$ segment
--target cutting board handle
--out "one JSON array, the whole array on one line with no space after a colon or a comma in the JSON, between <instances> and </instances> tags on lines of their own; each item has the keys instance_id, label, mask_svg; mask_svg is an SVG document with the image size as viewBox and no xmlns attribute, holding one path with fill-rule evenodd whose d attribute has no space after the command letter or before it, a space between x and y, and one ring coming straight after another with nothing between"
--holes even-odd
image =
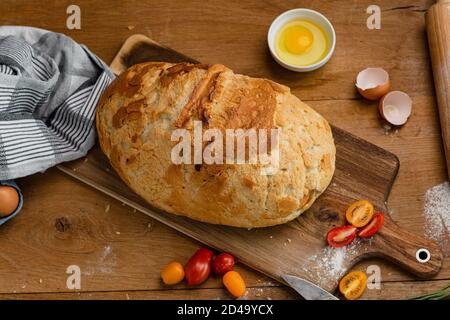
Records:
<instances>
[{"instance_id":1,"label":"cutting board handle","mask_svg":"<svg viewBox=\"0 0 450 320\"><path fill-rule=\"evenodd\" d=\"M434 241L430 241L401 228L393 222L391 218L385 217L385 223L378 233L374 238L372 247L374 250L373 255L380 256L392 261L400 265L419 277L428 278L437 274L441 268L443 260L443 255L438 245Z\"/></svg>"}]
</instances>

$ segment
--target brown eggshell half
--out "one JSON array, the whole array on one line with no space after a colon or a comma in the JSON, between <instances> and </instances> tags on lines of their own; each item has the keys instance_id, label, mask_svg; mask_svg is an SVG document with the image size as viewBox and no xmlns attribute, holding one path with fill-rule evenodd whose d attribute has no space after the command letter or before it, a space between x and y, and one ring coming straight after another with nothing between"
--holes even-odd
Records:
<instances>
[{"instance_id":1,"label":"brown eggshell half","mask_svg":"<svg viewBox=\"0 0 450 320\"><path fill-rule=\"evenodd\" d=\"M412 111L412 101L410 97L405 93L400 91L392 91L387 94L380 100L379 107L379 111L381 116L387 121L391 124L396 126L400 126L406 123Z\"/></svg>"},{"instance_id":2,"label":"brown eggshell half","mask_svg":"<svg viewBox=\"0 0 450 320\"><path fill-rule=\"evenodd\" d=\"M368 68L361 71L358 75L356 81L356 86L359 93L365 98L369 100L378 100L389 92L390 84L389 74L385 70L381 68Z\"/></svg>"}]
</instances>

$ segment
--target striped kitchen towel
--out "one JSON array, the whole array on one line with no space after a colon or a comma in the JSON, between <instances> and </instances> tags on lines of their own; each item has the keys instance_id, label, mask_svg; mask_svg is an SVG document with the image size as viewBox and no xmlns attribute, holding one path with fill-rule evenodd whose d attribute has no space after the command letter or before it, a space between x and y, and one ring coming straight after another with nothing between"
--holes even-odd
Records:
<instances>
[{"instance_id":1,"label":"striped kitchen towel","mask_svg":"<svg viewBox=\"0 0 450 320\"><path fill-rule=\"evenodd\" d=\"M96 104L101 94L112 80L114 76L107 66L84 46L77 43L65 35L31 27L14 27L0 27L0 180L7 180L25 176L42 171L57 164L84 156L93 145L95 140L95 129L94 124Z\"/></svg>"}]
</instances>

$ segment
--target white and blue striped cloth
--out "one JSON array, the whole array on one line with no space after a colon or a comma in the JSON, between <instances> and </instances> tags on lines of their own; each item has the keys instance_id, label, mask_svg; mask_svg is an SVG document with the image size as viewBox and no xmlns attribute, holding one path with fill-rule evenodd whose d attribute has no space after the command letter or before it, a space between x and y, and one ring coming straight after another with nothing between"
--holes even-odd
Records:
<instances>
[{"instance_id":1,"label":"white and blue striped cloth","mask_svg":"<svg viewBox=\"0 0 450 320\"><path fill-rule=\"evenodd\" d=\"M99 97L114 77L107 66L86 48L65 35L31 27L0 27L0 180L7 180L25 176L44 170L57 164L84 156L95 142L95 129L94 125L95 109Z\"/></svg>"}]
</instances>

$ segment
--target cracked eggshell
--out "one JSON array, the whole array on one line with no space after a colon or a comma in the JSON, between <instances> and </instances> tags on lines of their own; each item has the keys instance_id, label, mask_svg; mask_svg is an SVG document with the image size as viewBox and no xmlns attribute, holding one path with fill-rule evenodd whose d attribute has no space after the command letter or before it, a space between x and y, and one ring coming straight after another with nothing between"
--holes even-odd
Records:
<instances>
[{"instance_id":1,"label":"cracked eggshell","mask_svg":"<svg viewBox=\"0 0 450 320\"><path fill-rule=\"evenodd\" d=\"M365 98L369 100L377 100L388 93L390 86L389 74L385 70L381 68L368 68L361 71L358 75L356 81L356 86L359 93Z\"/></svg>"},{"instance_id":2,"label":"cracked eggshell","mask_svg":"<svg viewBox=\"0 0 450 320\"><path fill-rule=\"evenodd\" d=\"M384 96L381 100L379 104L379 111L382 117L392 125L400 126L406 123L408 119L411 114L412 108L412 101L410 97L405 93L400 91L391 91Z\"/></svg>"}]
</instances>

